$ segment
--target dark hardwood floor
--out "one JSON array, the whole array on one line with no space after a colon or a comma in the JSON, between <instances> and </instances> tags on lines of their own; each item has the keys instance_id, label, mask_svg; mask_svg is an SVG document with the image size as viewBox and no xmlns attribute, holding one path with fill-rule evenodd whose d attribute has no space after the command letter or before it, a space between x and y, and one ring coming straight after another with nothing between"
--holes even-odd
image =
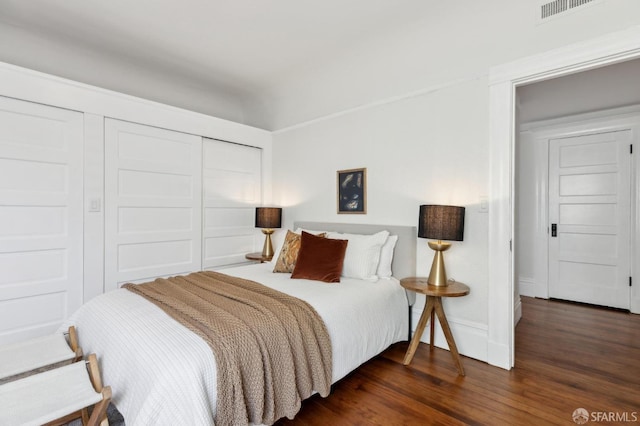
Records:
<instances>
[{"instance_id":1,"label":"dark hardwood floor","mask_svg":"<svg viewBox=\"0 0 640 426\"><path fill-rule=\"evenodd\" d=\"M571 416L578 407L589 411L589 424L622 424L624 419L640 421L640 315L571 303L528 298L523 298L523 316L516 329L516 367L509 372L463 356L466 377L458 376L449 352L436 347L431 353L427 345L421 344L410 366L403 366L402 361L408 342L398 343L336 384L327 398L315 396L304 402L302 409L294 420L282 419L277 425L460 425L464 424L513 425L575 424ZM603 421L612 419L618 415L618 422Z\"/></svg>"}]
</instances>

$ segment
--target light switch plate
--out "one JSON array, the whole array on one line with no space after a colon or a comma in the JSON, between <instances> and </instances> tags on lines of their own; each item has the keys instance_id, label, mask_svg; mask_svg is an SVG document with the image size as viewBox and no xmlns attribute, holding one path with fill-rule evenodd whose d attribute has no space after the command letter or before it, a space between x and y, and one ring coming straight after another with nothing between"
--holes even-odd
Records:
<instances>
[{"instance_id":1,"label":"light switch plate","mask_svg":"<svg viewBox=\"0 0 640 426\"><path fill-rule=\"evenodd\" d=\"M100 212L101 210L101 199L99 198L92 198L91 200L90 198L89 212Z\"/></svg>"},{"instance_id":2,"label":"light switch plate","mask_svg":"<svg viewBox=\"0 0 640 426\"><path fill-rule=\"evenodd\" d=\"M479 199L479 206L478 211L481 213L488 213L489 209L489 205L488 196L480 196Z\"/></svg>"}]
</instances>

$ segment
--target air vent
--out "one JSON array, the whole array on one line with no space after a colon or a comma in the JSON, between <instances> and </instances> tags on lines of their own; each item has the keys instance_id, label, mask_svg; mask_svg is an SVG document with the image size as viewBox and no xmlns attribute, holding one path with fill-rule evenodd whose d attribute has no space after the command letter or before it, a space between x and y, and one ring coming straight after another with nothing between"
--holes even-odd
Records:
<instances>
[{"instance_id":1,"label":"air vent","mask_svg":"<svg viewBox=\"0 0 640 426\"><path fill-rule=\"evenodd\" d=\"M568 8L568 0L557 0L541 5L541 19L546 19L550 17L566 11Z\"/></svg>"},{"instance_id":2,"label":"air vent","mask_svg":"<svg viewBox=\"0 0 640 426\"><path fill-rule=\"evenodd\" d=\"M540 4L539 15L539 20L544 21L550 18L570 11L574 9L582 7L589 4L598 3L603 0L555 0L550 2L544 2Z\"/></svg>"},{"instance_id":3,"label":"air vent","mask_svg":"<svg viewBox=\"0 0 640 426\"><path fill-rule=\"evenodd\" d=\"M594 0L570 0L569 2L569 6L570 10L572 8L581 6L591 2Z\"/></svg>"}]
</instances>

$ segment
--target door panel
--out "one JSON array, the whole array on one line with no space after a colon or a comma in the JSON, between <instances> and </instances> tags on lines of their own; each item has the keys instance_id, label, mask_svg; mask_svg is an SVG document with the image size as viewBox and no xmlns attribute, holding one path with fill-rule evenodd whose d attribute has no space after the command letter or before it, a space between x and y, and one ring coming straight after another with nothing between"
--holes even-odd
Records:
<instances>
[{"instance_id":1,"label":"door panel","mask_svg":"<svg viewBox=\"0 0 640 426\"><path fill-rule=\"evenodd\" d=\"M201 269L201 137L112 119L105 119L105 289L114 289L127 282L143 282L157 277L187 273Z\"/></svg>"},{"instance_id":2,"label":"door panel","mask_svg":"<svg viewBox=\"0 0 640 426\"><path fill-rule=\"evenodd\" d=\"M626 130L592 135L553 139L549 143L549 223L557 225L557 237L549 236L549 297L628 309L630 301L628 282L630 271L630 162L629 147L632 132Z\"/></svg>"},{"instance_id":3,"label":"door panel","mask_svg":"<svg viewBox=\"0 0 640 426\"><path fill-rule=\"evenodd\" d=\"M55 331L66 317L83 303L83 115L77 112L0 97L0 344L42 335Z\"/></svg>"},{"instance_id":4,"label":"door panel","mask_svg":"<svg viewBox=\"0 0 640 426\"><path fill-rule=\"evenodd\" d=\"M204 215L203 268L214 268L246 261L245 254L254 251L261 234L256 233L254 226L255 207L261 204L262 199L261 170L261 149L210 139L204 139L203 154Z\"/></svg>"}]
</instances>

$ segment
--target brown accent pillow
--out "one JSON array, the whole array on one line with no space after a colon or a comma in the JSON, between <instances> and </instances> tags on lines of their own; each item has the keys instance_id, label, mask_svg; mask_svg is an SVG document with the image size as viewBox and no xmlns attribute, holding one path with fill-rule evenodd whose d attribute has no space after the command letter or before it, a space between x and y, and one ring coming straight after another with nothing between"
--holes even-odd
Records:
<instances>
[{"instance_id":1,"label":"brown accent pillow","mask_svg":"<svg viewBox=\"0 0 640 426\"><path fill-rule=\"evenodd\" d=\"M287 229L287 233L276 263L272 272L292 273L296 264L300 247L301 235ZM322 233L317 236L325 237L325 233Z\"/></svg>"},{"instance_id":2,"label":"brown accent pillow","mask_svg":"<svg viewBox=\"0 0 640 426\"><path fill-rule=\"evenodd\" d=\"M331 283L336 283L340 281L348 240L330 239L321 237L302 231L299 254L291 278L316 280Z\"/></svg>"}]
</instances>

